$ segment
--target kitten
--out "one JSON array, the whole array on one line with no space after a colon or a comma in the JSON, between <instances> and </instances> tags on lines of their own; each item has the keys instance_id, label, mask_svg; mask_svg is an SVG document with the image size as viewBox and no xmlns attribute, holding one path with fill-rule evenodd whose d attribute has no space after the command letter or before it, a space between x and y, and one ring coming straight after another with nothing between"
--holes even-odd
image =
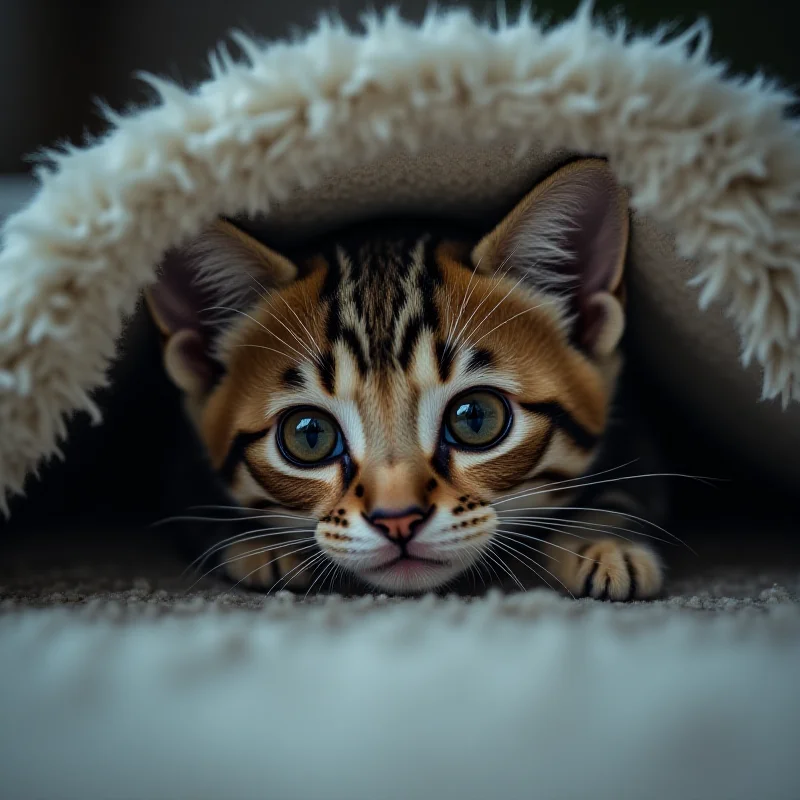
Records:
<instances>
[{"instance_id":1,"label":"kitten","mask_svg":"<svg viewBox=\"0 0 800 800\"><path fill-rule=\"evenodd\" d=\"M611 442L611 408L619 399L624 305L623 275L629 231L627 198L603 160L587 159L568 164L533 189L496 228L483 236L400 224L357 228L306 252L280 255L226 220L218 222L196 240L164 261L160 281L147 291L148 305L163 335L165 371L184 394L186 410L231 498L244 508L260 508L271 529L226 546L221 559L230 578L252 586L304 589L334 564L383 592L420 592L443 586L485 558L499 566L498 556L512 556L524 567L543 554L541 564L569 594L619 600L654 597L662 587L662 566L652 548L624 537L624 528L653 510L621 490L614 471L628 456ZM630 428L621 429L628 450L639 441ZM552 532L546 544L533 536Z\"/></svg>"}]
</instances>

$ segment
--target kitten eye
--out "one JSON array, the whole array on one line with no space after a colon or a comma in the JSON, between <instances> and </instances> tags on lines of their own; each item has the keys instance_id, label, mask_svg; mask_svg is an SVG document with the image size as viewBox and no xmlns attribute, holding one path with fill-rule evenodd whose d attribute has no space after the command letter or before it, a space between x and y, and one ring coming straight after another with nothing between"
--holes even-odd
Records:
<instances>
[{"instance_id":1,"label":"kitten eye","mask_svg":"<svg viewBox=\"0 0 800 800\"><path fill-rule=\"evenodd\" d=\"M338 425L330 415L318 409L310 408L294 409L285 414L278 427L277 439L281 452L288 461L301 466L317 465L322 462L340 455L344 450L343 436Z\"/></svg>"},{"instance_id":2,"label":"kitten eye","mask_svg":"<svg viewBox=\"0 0 800 800\"><path fill-rule=\"evenodd\" d=\"M485 449L495 445L504 438L510 428L511 414L508 402L497 392L490 390L471 390L456 397L448 406L445 412L443 431L445 440L454 445L472 449Z\"/></svg>"}]
</instances>

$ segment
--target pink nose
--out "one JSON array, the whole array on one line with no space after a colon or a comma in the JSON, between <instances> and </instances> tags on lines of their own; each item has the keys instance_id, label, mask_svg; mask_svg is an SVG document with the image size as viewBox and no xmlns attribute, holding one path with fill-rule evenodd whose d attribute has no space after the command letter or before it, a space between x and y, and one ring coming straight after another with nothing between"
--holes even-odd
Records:
<instances>
[{"instance_id":1,"label":"pink nose","mask_svg":"<svg viewBox=\"0 0 800 800\"><path fill-rule=\"evenodd\" d=\"M417 508L412 508L396 512L381 509L377 510L367 518L370 524L389 540L397 542L405 542L413 538L421 527L421 523L430 515Z\"/></svg>"}]
</instances>

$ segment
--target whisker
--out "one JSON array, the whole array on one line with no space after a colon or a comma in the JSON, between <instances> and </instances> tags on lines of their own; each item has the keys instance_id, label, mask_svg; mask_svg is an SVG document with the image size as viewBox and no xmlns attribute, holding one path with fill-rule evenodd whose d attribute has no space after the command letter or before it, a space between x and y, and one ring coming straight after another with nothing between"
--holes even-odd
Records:
<instances>
[{"instance_id":1,"label":"whisker","mask_svg":"<svg viewBox=\"0 0 800 800\"><path fill-rule=\"evenodd\" d=\"M471 337L477 333L490 317L505 301L524 281L526 277L522 276L511 287L506 293L495 305L488 313L486 313L479 323L473 327L471 334L462 342L459 348L459 352L464 346L470 346L471 341Z\"/></svg>"},{"instance_id":2,"label":"whisker","mask_svg":"<svg viewBox=\"0 0 800 800\"><path fill-rule=\"evenodd\" d=\"M325 558L315 561L312 571L311 569L311 577L315 578L321 571L326 569L328 561ZM308 592L312 588L316 580L315 580L308 589L303 597L304 602L308 596ZM321 553L321 555L325 556L325 553Z\"/></svg>"},{"instance_id":3,"label":"whisker","mask_svg":"<svg viewBox=\"0 0 800 800\"><path fill-rule=\"evenodd\" d=\"M468 573L471 577L473 582L473 586L476 591L477 589L475 578L476 574L480 579L485 591L486 587L486 582L484 577L482 573L475 562L472 562L469 566Z\"/></svg>"},{"instance_id":4,"label":"whisker","mask_svg":"<svg viewBox=\"0 0 800 800\"><path fill-rule=\"evenodd\" d=\"M340 565L336 564L334 569L330 577L330 584L329 591L333 591L335 583L342 569ZM324 587L324 580L321 586L320 591L323 591Z\"/></svg>"},{"instance_id":5,"label":"whisker","mask_svg":"<svg viewBox=\"0 0 800 800\"><path fill-rule=\"evenodd\" d=\"M451 348L456 346L468 325L470 320L466 320L460 329L456 332L456 326L454 326L453 331L455 334L450 343ZM465 293L463 304L465 308L478 285L476 282L475 285L468 289ZM490 290L487 290L487 294L476 309L473 312L472 317L474 315L488 296ZM471 272L470 283L477 273L477 268ZM494 271L492 278L496 275L502 265L501 263Z\"/></svg>"},{"instance_id":6,"label":"whisker","mask_svg":"<svg viewBox=\"0 0 800 800\"><path fill-rule=\"evenodd\" d=\"M272 319L276 321L284 327L294 338L303 349L311 360L318 365L322 363L322 356L317 354L300 336L281 320L279 316L275 315L272 315ZM283 302L291 309L286 300L280 295L278 295Z\"/></svg>"},{"instance_id":7,"label":"whisker","mask_svg":"<svg viewBox=\"0 0 800 800\"><path fill-rule=\"evenodd\" d=\"M201 569L206 561L215 553L232 544L238 544L244 542L281 535L288 536L299 533L313 533L315 529L303 528L293 528L289 526L283 526L276 528L263 528L244 532L217 542L206 550L203 554L192 561L184 571L183 577L197 565L197 569Z\"/></svg>"},{"instance_id":8,"label":"whisker","mask_svg":"<svg viewBox=\"0 0 800 800\"><path fill-rule=\"evenodd\" d=\"M519 579L507 565L501 560L497 554L490 551L490 548L493 543L498 544L495 540L490 540L489 545L484 551L488 557L489 557L513 580L522 592L527 591Z\"/></svg>"},{"instance_id":9,"label":"whisker","mask_svg":"<svg viewBox=\"0 0 800 800\"><path fill-rule=\"evenodd\" d=\"M484 339L505 325L522 315L542 308L546 304L540 304L526 309L517 313L500 323L484 334L474 342L468 340L461 343L459 351L467 346L474 348Z\"/></svg>"},{"instance_id":10,"label":"whisker","mask_svg":"<svg viewBox=\"0 0 800 800\"><path fill-rule=\"evenodd\" d=\"M675 535L670 533L676 541L672 541L632 528L607 525L602 523L582 522L577 517L573 520L562 520L558 518L546 517L532 517L523 519L511 518L504 518L502 522L510 522L513 526L532 527L584 539L588 538L571 533L570 528L580 530L594 534L593 538L597 540L598 534L618 538L629 543L633 543L633 539L615 531L622 531L636 537L646 538L670 546L682 545L695 555L697 555L693 549ZM531 522L527 520L537 520L537 522Z\"/></svg>"},{"instance_id":11,"label":"whisker","mask_svg":"<svg viewBox=\"0 0 800 800\"><path fill-rule=\"evenodd\" d=\"M496 501L492 501L494 505L499 505L514 499L519 499L540 494L557 492L558 491L570 491L583 488L588 488L609 483L615 483L626 480L631 480L647 478L684 478L704 482L716 479L677 473L645 473L641 474L626 476L621 476L614 478L568 486L561 488L546 488L542 487L524 492L516 497L510 497Z\"/></svg>"},{"instance_id":12,"label":"whisker","mask_svg":"<svg viewBox=\"0 0 800 800\"><path fill-rule=\"evenodd\" d=\"M637 521L656 529L665 534L687 548L691 552L696 555L695 551L684 542L676 535L656 523L639 516L613 509L575 506L559 507L547 507L547 511L585 511L619 516ZM498 512L498 517L505 518L502 513ZM640 532L635 532L639 535L646 535ZM540 511L543 509L531 509Z\"/></svg>"},{"instance_id":13,"label":"whisker","mask_svg":"<svg viewBox=\"0 0 800 800\"><path fill-rule=\"evenodd\" d=\"M474 317L489 297L493 287L492 282L499 285L500 281L503 280L510 270L511 259L516 252L516 248L509 256L501 262L491 275L490 280L490 284L483 298L473 311L470 317L464 323L453 341L455 346L457 345L465 331ZM499 278L497 276L498 272L508 263L508 267ZM467 302L477 286L477 282L467 298Z\"/></svg>"},{"instance_id":14,"label":"whisker","mask_svg":"<svg viewBox=\"0 0 800 800\"><path fill-rule=\"evenodd\" d=\"M502 585L502 580L490 562L486 558L488 554L488 547L481 552L478 562L480 566L485 566L490 573L490 579L493 577L496 582Z\"/></svg>"},{"instance_id":15,"label":"whisker","mask_svg":"<svg viewBox=\"0 0 800 800\"><path fill-rule=\"evenodd\" d=\"M202 574L190 585L186 591L190 591L199 583L216 571L229 564L247 557L253 555L280 549L287 546L290 546L298 541L310 541L308 540L296 540L293 542L279 542L263 548L254 549L244 554L227 560L217 564L209 570Z\"/></svg>"},{"instance_id":16,"label":"whisker","mask_svg":"<svg viewBox=\"0 0 800 800\"><path fill-rule=\"evenodd\" d=\"M569 519L547 515L541 516L504 516L501 518L504 523L518 524L535 523L557 524L569 527L590 528L603 532L612 531L617 531L625 533L639 533L639 531L627 527L610 525L610 524L582 520L578 517ZM674 545L674 542L650 536L654 538L666 544ZM648 534L639 534L642 535L649 536Z\"/></svg>"},{"instance_id":17,"label":"whisker","mask_svg":"<svg viewBox=\"0 0 800 800\"><path fill-rule=\"evenodd\" d=\"M284 303L290 308L285 299L278 293L267 294L267 290L250 274L248 273L251 278L263 289L264 293L256 291L263 301L267 303L267 310L270 311L271 318L283 326L293 337L298 343L305 350L312 361L316 361L316 355L299 336L297 333L290 328L277 316L272 311L272 307L275 296L280 296Z\"/></svg>"},{"instance_id":18,"label":"whisker","mask_svg":"<svg viewBox=\"0 0 800 800\"><path fill-rule=\"evenodd\" d=\"M568 548L556 544L547 539L540 538L528 533L514 531L506 529L497 529L496 533L501 533L515 537L525 538L545 544L550 547L562 550L573 555L579 555ZM542 530L548 530L554 533L561 533L561 531L543 526L532 526ZM588 537L584 537L577 534L567 534L583 540L591 541ZM587 558L584 556L578 556L582 558Z\"/></svg>"},{"instance_id":19,"label":"whisker","mask_svg":"<svg viewBox=\"0 0 800 800\"><path fill-rule=\"evenodd\" d=\"M539 579L544 581L551 590L553 589L549 582L539 574L537 567L542 569L558 582L571 597L575 599L568 587L551 571L536 561L531 557L517 551L510 545L502 541L496 541L497 546L501 547L522 563L526 563L520 559L525 558L530 564L536 566L529 566ZM516 541L515 544L525 544ZM537 548L529 548L534 550Z\"/></svg>"},{"instance_id":20,"label":"whisker","mask_svg":"<svg viewBox=\"0 0 800 800\"><path fill-rule=\"evenodd\" d=\"M677 546L678 542L672 541L628 527L616 526L608 524L581 520L577 518L565 520L557 517L542 516L524 517L502 517L503 522L509 522L515 525L525 525L531 521L587 530L591 530L617 537L629 542L634 540L614 531L619 531L637 536L645 537L669 546ZM532 523L530 527L536 527Z\"/></svg>"},{"instance_id":21,"label":"whisker","mask_svg":"<svg viewBox=\"0 0 800 800\"><path fill-rule=\"evenodd\" d=\"M308 537L290 539L251 549L245 553L222 562L222 564L232 563L239 560L252 556L261 554L282 548L289 547L297 544L316 541L315 537L308 536ZM287 553L284 555L290 555Z\"/></svg>"},{"instance_id":22,"label":"whisker","mask_svg":"<svg viewBox=\"0 0 800 800\"><path fill-rule=\"evenodd\" d=\"M336 566L336 561L332 561L328 566L323 568L321 573L314 579L314 581L303 596L304 601L312 591L319 581L319 588L316 594L320 594L328 576L332 574Z\"/></svg>"},{"instance_id":23,"label":"whisker","mask_svg":"<svg viewBox=\"0 0 800 800\"><path fill-rule=\"evenodd\" d=\"M473 563L473 567L476 575L477 575L481 578L482 584L484 591L488 591L488 586L484 572L485 565L482 561L481 558L477 558Z\"/></svg>"},{"instance_id":24,"label":"whisker","mask_svg":"<svg viewBox=\"0 0 800 800\"><path fill-rule=\"evenodd\" d=\"M562 480L546 483L541 486L535 488L542 491L554 486L558 486L576 481L584 480L606 474L627 467L641 459L636 458L623 464L590 474L580 475ZM529 488L501 495L495 500L511 500L533 489ZM530 480L536 480L535 476Z\"/></svg>"},{"instance_id":25,"label":"whisker","mask_svg":"<svg viewBox=\"0 0 800 800\"><path fill-rule=\"evenodd\" d=\"M226 518L210 517L187 515L181 515L167 518L151 524L150 527L157 527L172 522L215 522L232 523L246 521L253 521L269 519L295 519L305 521L316 521L316 518L287 514L268 514L264 515L249 515L236 518Z\"/></svg>"},{"instance_id":26,"label":"whisker","mask_svg":"<svg viewBox=\"0 0 800 800\"><path fill-rule=\"evenodd\" d=\"M280 350L268 346L250 343L235 344L234 347L241 348L250 347L248 348L263 349L278 354L291 361L294 361L294 357L291 355ZM306 357L301 355L301 359Z\"/></svg>"},{"instance_id":27,"label":"whisker","mask_svg":"<svg viewBox=\"0 0 800 800\"><path fill-rule=\"evenodd\" d=\"M531 550L544 556L552 560L557 560L556 558L545 551L527 544L520 542L517 543L520 544ZM504 530L496 530L494 535L504 539L511 539L516 541L515 537L512 534L508 533Z\"/></svg>"},{"instance_id":28,"label":"whisker","mask_svg":"<svg viewBox=\"0 0 800 800\"><path fill-rule=\"evenodd\" d=\"M260 513L271 509L280 507L278 503L276 503L269 506L263 507L252 507L237 505L223 505L217 504L197 505L189 506L187 510L218 510L243 511L247 511L256 513ZM292 511L292 509L287 510Z\"/></svg>"},{"instance_id":29,"label":"whisker","mask_svg":"<svg viewBox=\"0 0 800 800\"><path fill-rule=\"evenodd\" d=\"M313 588L321 578L323 578L329 574L333 569L336 565L336 561L331 561L329 566L314 581L309 587L304 596L304 600L307 598Z\"/></svg>"},{"instance_id":30,"label":"whisker","mask_svg":"<svg viewBox=\"0 0 800 800\"><path fill-rule=\"evenodd\" d=\"M309 338L310 343L315 347L318 352L320 359L324 357L321 349L316 341L306 326L302 321L294 309L286 300L280 292L276 293L269 293L268 291L258 279L251 275L250 277L254 280L263 291L262 299L271 302L270 298L276 295L281 299L286 306L293 314ZM296 336L297 340L302 343L299 337ZM313 360L316 360L316 356L312 355Z\"/></svg>"},{"instance_id":31,"label":"whisker","mask_svg":"<svg viewBox=\"0 0 800 800\"><path fill-rule=\"evenodd\" d=\"M465 561L464 555L460 552L456 551L455 556L457 557L462 568L460 572L447 582L447 585L452 585L456 583L466 568L466 575L472 579L473 590L477 591L477 587L475 579L475 574L481 574L475 569L475 565L474 561L468 564ZM485 581L481 575L481 579L485 585Z\"/></svg>"},{"instance_id":32,"label":"whisker","mask_svg":"<svg viewBox=\"0 0 800 800\"><path fill-rule=\"evenodd\" d=\"M446 353L450 345L452 336L460 320L469 298L471 296L470 289L480 263L482 257L470 274L470 276L467 287L464 293L459 311L454 323L449 328L448 335L443 350Z\"/></svg>"},{"instance_id":33,"label":"whisker","mask_svg":"<svg viewBox=\"0 0 800 800\"><path fill-rule=\"evenodd\" d=\"M238 581L229 591L233 591L245 580L253 574L263 568L270 565L279 559L300 552L302 552L317 546L315 540L297 540L297 542L309 541L313 541L312 544L289 552L280 554L264 564L261 564ZM275 549L280 549L280 544L275 547L254 551L239 557L239 559L266 552L270 552Z\"/></svg>"},{"instance_id":34,"label":"whisker","mask_svg":"<svg viewBox=\"0 0 800 800\"><path fill-rule=\"evenodd\" d=\"M473 311L470 316L462 326L455 340L455 345L459 346L462 341L462 337L477 313L489 298L494 287L491 282L483 298ZM491 279L497 286L506 276L511 269L510 265L499 278L495 278L499 269L507 263L510 264L513 253L505 259L493 274ZM497 307L497 304L494 309L484 316L480 323L473 327L473 335L480 327ZM524 280L524 275L516 282L503 299L504 300Z\"/></svg>"},{"instance_id":35,"label":"whisker","mask_svg":"<svg viewBox=\"0 0 800 800\"><path fill-rule=\"evenodd\" d=\"M285 575L268 590L267 595L274 591L279 591L278 587L283 583L287 587L292 575L303 569L308 569L319 560L325 558L325 554L321 552L309 556L302 561Z\"/></svg>"},{"instance_id":36,"label":"whisker","mask_svg":"<svg viewBox=\"0 0 800 800\"><path fill-rule=\"evenodd\" d=\"M486 586L485 579L479 569L475 560L473 560L469 565L466 573L472 581L473 592L477 592L477 585L476 576L480 577L483 586L485 591ZM455 581L459 576L456 576L453 581Z\"/></svg>"},{"instance_id":37,"label":"whisker","mask_svg":"<svg viewBox=\"0 0 800 800\"><path fill-rule=\"evenodd\" d=\"M220 310L237 313L252 321L264 331L277 339L296 354L303 360L307 358L307 354L302 353L273 331L269 329L249 314L241 310L229 307L218 306L205 309L204 312L209 311ZM282 322L278 317L274 317L277 321ZM282 354L287 357L286 354Z\"/></svg>"},{"instance_id":38,"label":"whisker","mask_svg":"<svg viewBox=\"0 0 800 800\"><path fill-rule=\"evenodd\" d=\"M271 310L275 296L279 298L293 314L303 329L308 335L312 345L317 348L319 354L315 353L313 349L293 330L276 314L271 314L271 318L278 322L284 329L292 335L297 342L306 352L311 360L318 365L322 364L323 358L322 352L308 329L291 306L279 291L268 296L262 297L268 302L268 309Z\"/></svg>"}]
</instances>

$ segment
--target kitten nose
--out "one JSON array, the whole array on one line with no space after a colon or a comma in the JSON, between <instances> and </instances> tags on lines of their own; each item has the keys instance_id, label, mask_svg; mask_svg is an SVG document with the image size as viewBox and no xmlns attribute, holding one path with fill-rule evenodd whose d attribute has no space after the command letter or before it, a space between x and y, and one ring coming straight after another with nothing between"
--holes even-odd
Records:
<instances>
[{"instance_id":1,"label":"kitten nose","mask_svg":"<svg viewBox=\"0 0 800 800\"><path fill-rule=\"evenodd\" d=\"M367 517L368 522L379 532L391 541L398 543L403 543L412 539L430 514L417 507L413 507L397 511L378 509Z\"/></svg>"}]
</instances>

